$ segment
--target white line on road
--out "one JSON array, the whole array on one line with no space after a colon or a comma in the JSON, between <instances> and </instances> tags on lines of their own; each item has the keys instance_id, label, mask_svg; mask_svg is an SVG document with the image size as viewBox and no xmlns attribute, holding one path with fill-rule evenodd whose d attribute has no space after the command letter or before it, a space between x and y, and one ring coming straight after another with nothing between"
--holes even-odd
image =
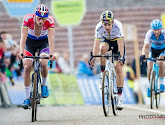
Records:
<instances>
[{"instance_id":1,"label":"white line on road","mask_svg":"<svg viewBox=\"0 0 165 125\"><path fill-rule=\"evenodd\" d=\"M129 106L131 105L127 106L124 106L125 108L139 110L149 112L157 113L160 114L165 115L165 112L157 111L159 110L150 109L146 109L133 106Z\"/></svg>"}]
</instances>

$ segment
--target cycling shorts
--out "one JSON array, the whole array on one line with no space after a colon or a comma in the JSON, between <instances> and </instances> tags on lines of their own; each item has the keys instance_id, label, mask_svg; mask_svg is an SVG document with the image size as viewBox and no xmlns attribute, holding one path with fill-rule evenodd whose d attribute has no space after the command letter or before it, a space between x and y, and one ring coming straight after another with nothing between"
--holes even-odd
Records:
<instances>
[{"instance_id":1,"label":"cycling shorts","mask_svg":"<svg viewBox=\"0 0 165 125\"><path fill-rule=\"evenodd\" d=\"M165 56L165 48L163 49L159 49L161 50L152 48L150 49L149 58L154 58L162 56ZM151 61L153 60L149 60L147 61Z\"/></svg>"},{"instance_id":2,"label":"cycling shorts","mask_svg":"<svg viewBox=\"0 0 165 125\"><path fill-rule=\"evenodd\" d=\"M108 38L102 37L101 42L101 43L105 43L108 44L109 48L108 52L109 51L112 50L112 54L117 54L118 50L118 47L117 40L113 41L106 39ZM125 44L124 46L124 58L125 56ZM119 59L115 58L115 61Z\"/></svg>"},{"instance_id":3,"label":"cycling shorts","mask_svg":"<svg viewBox=\"0 0 165 125\"><path fill-rule=\"evenodd\" d=\"M36 53L38 48L39 50L39 55L43 54L48 55L50 53L48 41L48 38L43 39L39 40L35 40L28 37L27 36L26 45L24 51L24 55L29 56L35 56L35 51Z\"/></svg>"}]
</instances>

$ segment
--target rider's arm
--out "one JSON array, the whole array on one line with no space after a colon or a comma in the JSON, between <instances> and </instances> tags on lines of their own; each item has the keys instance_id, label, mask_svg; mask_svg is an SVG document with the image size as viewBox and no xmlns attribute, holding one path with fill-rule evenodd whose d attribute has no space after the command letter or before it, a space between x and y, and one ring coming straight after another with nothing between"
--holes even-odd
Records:
<instances>
[{"instance_id":1,"label":"rider's arm","mask_svg":"<svg viewBox=\"0 0 165 125\"><path fill-rule=\"evenodd\" d=\"M24 51L26 41L28 33L28 27L26 27L22 26L21 30L21 34L20 45L20 53L23 53Z\"/></svg>"},{"instance_id":2,"label":"rider's arm","mask_svg":"<svg viewBox=\"0 0 165 125\"><path fill-rule=\"evenodd\" d=\"M122 58L124 55L124 39L119 39L117 40L118 48L118 49Z\"/></svg>"},{"instance_id":3,"label":"rider's arm","mask_svg":"<svg viewBox=\"0 0 165 125\"><path fill-rule=\"evenodd\" d=\"M93 48L93 55L97 55L99 53L100 41L102 39L95 38Z\"/></svg>"},{"instance_id":4,"label":"rider's arm","mask_svg":"<svg viewBox=\"0 0 165 125\"><path fill-rule=\"evenodd\" d=\"M147 55L148 51L150 45L145 43L142 49L142 55Z\"/></svg>"},{"instance_id":5,"label":"rider's arm","mask_svg":"<svg viewBox=\"0 0 165 125\"><path fill-rule=\"evenodd\" d=\"M49 28L48 31L48 39L50 51L50 55L51 53L53 56L54 52L55 44L54 45L55 41L55 38L54 40L55 34L55 29L53 28Z\"/></svg>"}]
</instances>

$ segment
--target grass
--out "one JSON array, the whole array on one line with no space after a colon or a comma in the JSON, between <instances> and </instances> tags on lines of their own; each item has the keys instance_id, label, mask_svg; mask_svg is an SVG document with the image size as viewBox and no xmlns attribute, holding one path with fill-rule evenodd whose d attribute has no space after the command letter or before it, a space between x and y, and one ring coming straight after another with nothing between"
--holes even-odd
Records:
<instances>
[{"instance_id":1,"label":"grass","mask_svg":"<svg viewBox=\"0 0 165 125\"><path fill-rule=\"evenodd\" d=\"M48 85L49 91L50 93L48 98L41 101L41 104L44 105L83 105L84 103L80 92L78 86L76 79L76 76L72 75L64 74L52 73L50 74L49 75Z\"/></svg>"}]
</instances>

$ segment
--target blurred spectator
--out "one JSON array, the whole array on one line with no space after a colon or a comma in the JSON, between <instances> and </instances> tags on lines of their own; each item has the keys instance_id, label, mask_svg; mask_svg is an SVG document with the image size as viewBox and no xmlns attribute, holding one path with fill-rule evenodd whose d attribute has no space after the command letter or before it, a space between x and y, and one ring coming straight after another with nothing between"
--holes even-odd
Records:
<instances>
[{"instance_id":1,"label":"blurred spectator","mask_svg":"<svg viewBox=\"0 0 165 125\"><path fill-rule=\"evenodd\" d=\"M130 63L126 63L123 67L123 70L124 78L128 79L127 80L128 86L133 93L134 95L134 99L135 97L136 102L138 102L138 95L136 91L134 91L135 83L135 74L132 68Z\"/></svg>"},{"instance_id":2,"label":"blurred spectator","mask_svg":"<svg viewBox=\"0 0 165 125\"><path fill-rule=\"evenodd\" d=\"M144 62L142 63L142 65L139 64L140 65L140 72L141 72L141 76L147 76L147 61L145 59ZM134 71L135 74L135 77L136 77L136 61L135 58L133 59L132 66L131 66ZM139 50L139 61L140 61L140 55L141 55L141 51ZM140 63L140 62L139 63Z\"/></svg>"},{"instance_id":3,"label":"blurred spectator","mask_svg":"<svg viewBox=\"0 0 165 125\"><path fill-rule=\"evenodd\" d=\"M18 44L14 41L12 40L12 36L6 32L5 31L1 31L3 32L0 32L0 36L1 36L3 40L5 45L4 52L5 69L6 75L10 80L12 85L14 85L13 76L13 73L17 74L15 75L14 76L20 76L22 70L15 65L18 64L17 57L18 52L19 54L19 48Z\"/></svg>"},{"instance_id":4,"label":"blurred spectator","mask_svg":"<svg viewBox=\"0 0 165 125\"><path fill-rule=\"evenodd\" d=\"M59 66L61 69L63 73L67 74L71 73L71 68L69 64L69 54L66 50L64 53L63 51L63 56L60 56L57 62L58 62Z\"/></svg>"},{"instance_id":5,"label":"blurred spectator","mask_svg":"<svg viewBox=\"0 0 165 125\"><path fill-rule=\"evenodd\" d=\"M1 37L0 38L0 81L3 82L6 80L5 75L5 69L4 56L4 51L3 51L5 47L5 45Z\"/></svg>"},{"instance_id":6,"label":"blurred spectator","mask_svg":"<svg viewBox=\"0 0 165 125\"><path fill-rule=\"evenodd\" d=\"M93 75L93 72L88 64L88 62L89 56L86 54L84 54L78 64L78 74L76 75Z\"/></svg>"},{"instance_id":7,"label":"blurred spectator","mask_svg":"<svg viewBox=\"0 0 165 125\"><path fill-rule=\"evenodd\" d=\"M6 31L2 31L1 30L0 35L3 41L7 39L7 32Z\"/></svg>"}]
</instances>

